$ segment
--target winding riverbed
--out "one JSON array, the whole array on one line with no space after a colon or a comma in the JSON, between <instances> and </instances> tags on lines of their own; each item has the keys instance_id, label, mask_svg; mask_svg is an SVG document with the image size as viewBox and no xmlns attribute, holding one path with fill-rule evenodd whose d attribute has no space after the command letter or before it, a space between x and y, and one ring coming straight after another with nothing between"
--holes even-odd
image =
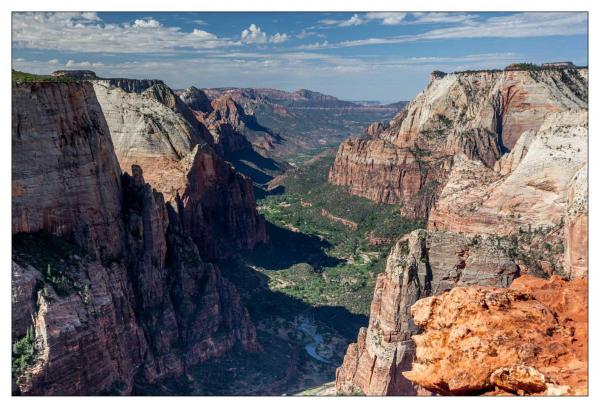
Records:
<instances>
[{"instance_id":1,"label":"winding riverbed","mask_svg":"<svg viewBox=\"0 0 600 408\"><path fill-rule=\"evenodd\" d=\"M321 356L317 353L317 348L323 341L323 337L317 331L317 327L312 321L312 320L305 316L300 316L300 322L299 329L304 333L311 337L312 337L313 341L305 346L305 349L310 356L318 361L329 364L331 364L331 361Z\"/></svg>"}]
</instances>

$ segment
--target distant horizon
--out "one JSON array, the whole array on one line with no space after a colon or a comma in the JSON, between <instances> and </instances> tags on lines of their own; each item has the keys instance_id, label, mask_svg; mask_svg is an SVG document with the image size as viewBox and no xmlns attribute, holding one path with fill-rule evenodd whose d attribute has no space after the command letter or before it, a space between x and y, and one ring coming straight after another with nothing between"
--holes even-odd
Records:
<instances>
[{"instance_id":1,"label":"distant horizon","mask_svg":"<svg viewBox=\"0 0 600 408\"><path fill-rule=\"evenodd\" d=\"M246 86L219 86L205 87L194 84L184 87L174 87L168 84L167 82L160 78L141 77L137 78L129 77L107 77L97 76L101 79L113 79L118 78L134 80L143 80L162 81L173 90L184 90L193 87L201 90L204 89L269 89L288 92L291 93L306 90L319 93L337 98L338 100L360 104L361 102L366 103L377 103L381 105L386 105L403 102L410 102L414 97L414 96L408 99L390 100L374 99L348 99L342 98L336 95L326 93L316 89L301 88L289 89L276 88L265 86L250 87ZM38 75L51 75L57 71L90 71L97 75L95 71L91 69L61 69L50 72L29 72ZM490 68L477 70L473 70L474 72L479 71L484 71L501 70L507 67L502 67L500 68ZM560 60L554 61L545 61L539 64L547 63L570 62L573 61ZM457 71L445 72L441 71L446 74L452 74L465 72L467 71ZM575 68L588 68L588 65L582 65L574 64ZM529 63L527 62L515 62L518 63ZM435 70L430 73L431 75Z\"/></svg>"},{"instance_id":2,"label":"distant horizon","mask_svg":"<svg viewBox=\"0 0 600 408\"><path fill-rule=\"evenodd\" d=\"M170 87L179 89L194 86L201 88L272 88L292 92L299 89L309 89L349 101L379 100L383 103L411 100L426 86L430 73L435 70L447 72L486 69L501 69L512 63L531 62L571 61L578 66L588 64L587 12L479 13L453 12L404 13L400 12L342 13L291 12L287 13L233 13L213 12L193 13L95 12L61 13L12 13L12 65L14 69L39 74L65 69L89 69L104 77L154 78L163 80Z\"/></svg>"}]
</instances>

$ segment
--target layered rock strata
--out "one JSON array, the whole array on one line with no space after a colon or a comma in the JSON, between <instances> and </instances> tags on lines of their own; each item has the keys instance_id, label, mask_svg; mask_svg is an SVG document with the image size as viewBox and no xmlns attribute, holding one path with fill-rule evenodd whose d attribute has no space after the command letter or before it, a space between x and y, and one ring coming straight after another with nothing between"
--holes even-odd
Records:
<instances>
[{"instance_id":1,"label":"layered rock strata","mask_svg":"<svg viewBox=\"0 0 600 408\"><path fill-rule=\"evenodd\" d=\"M191 366L223 354L236 344L250 352L259 349L254 329L234 287L223 277L216 265L205 263L179 212L145 181L140 167L134 165L131 176L121 174L110 137L110 131L90 83L32 83L13 86L12 156L13 160L13 274L12 297L13 341L22 340L29 331L33 333L34 355L24 366L13 368L13 394L58 395L129 394L137 381L151 384L161 378L181 375Z\"/></svg>"},{"instance_id":2,"label":"layered rock strata","mask_svg":"<svg viewBox=\"0 0 600 408\"><path fill-rule=\"evenodd\" d=\"M547 119L549 114L587 108L587 69L555 69L540 71L486 71L433 75L427 88L422 92L382 130L378 125L370 129L372 136L364 140L348 139L340 147L329 177L330 183L348 186L350 192L375 201L402 205L405 214L424 218L428 215L449 176L455 154L462 154L492 170L503 154L516 148L520 151L503 164L504 171L523 154L523 146L517 146L522 135L528 132L536 133L543 127L548 128ZM420 206L421 200L413 200L417 194L424 195L427 207Z\"/></svg>"},{"instance_id":3,"label":"layered rock strata","mask_svg":"<svg viewBox=\"0 0 600 408\"><path fill-rule=\"evenodd\" d=\"M469 233L506 235L522 229L535 229L541 227L560 224L567 210L567 194L574 176L587 163L587 144L588 136L587 109L549 114L538 131L524 134L517 144L523 146L513 151L499 162L499 171L495 171L474 160L469 159L463 155L455 163L429 217L429 228ZM585 184L581 184L579 190L587 190Z\"/></svg>"},{"instance_id":4,"label":"layered rock strata","mask_svg":"<svg viewBox=\"0 0 600 408\"><path fill-rule=\"evenodd\" d=\"M194 238L202 256L211 259L226 257L228 252L224 247L231 245L241 248L252 248L258 243L266 241L265 219L256 212L252 181L236 171L234 167L222 159L213 148L216 144L207 128L197 120L193 112L164 84L152 84L140 93L134 91L142 89L145 85L115 86L109 82L96 81L93 86L107 121L121 168L126 169L135 164L143 168L145 177L155 189L161 192L179 215L187 234ZM125 89L135 90L128 93Z\"/></svg>"},{"instance_id":5,"label":"layered rock strata","mask_svg":"<svg viewBox=\"0 0 600 408\"><path fill-rule=\"evenodd\" d=\"M349 346L342 365L336 372L336 387L339 393L347 394L359 390L368 395L416 395L420 390L403 376L403 371L409 370L415 357L415 348L411 336L419 332L410 314L410 307L419 299L446 291L456 286L472 285L507 286L519 273L518 267L503 250L491 239L476 240L459 234L444 232L428 232L424 230L416 230L397 242L389 254L385 273L378 276L371 306L369 326L360 330L357 342Z\"/></svg>"},{"instance_id":6,"label":"layered rock strata","mask_svg":"<svg viewBox=\"0 0 600 408\"><path fill-rule=\"evenodd\" d=\"M509 289L482 287L477 286L456 288L444 294L420 300L411 307L415 323L424 329L424 333L413 336L416 346L416 360L411 371L403 373L411 381L436 393L451 395L494 393L563 395L567 394L587 395L587 278L568 282L556 277L546 280L525 275L513 282Z\"/></svg>"}]
</instances>

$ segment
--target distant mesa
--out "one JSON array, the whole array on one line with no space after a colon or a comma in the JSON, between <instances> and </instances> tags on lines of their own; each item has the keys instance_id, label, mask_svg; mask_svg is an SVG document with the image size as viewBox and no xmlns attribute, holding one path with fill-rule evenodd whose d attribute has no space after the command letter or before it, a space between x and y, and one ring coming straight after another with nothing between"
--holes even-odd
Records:
<instances>
[{"instance_id":1,"label":"distant mesa","mask_svg":"<svg viewBox=\"0 0 600 408\"><path fill-rule=\"evenodd\" d=\"M505 67L505 71L525 70L546 69L551 68L567 69L570 68L576 68L572 61L561 61L559 62L554 62L542 63L541 65L537 65L532 63L514 63Z\"/></svg>"},{"instance_id":2,"label":"distant mesa","mask_svg":"<svg viewBox=\"0 0 600 408\"><path fill-rule=\"evenodd\" d=\"M573 68L576 66L570 61L565 61L561 62L554 62L544 63L543 62L542 67L550 67L569 68Z\"/></svg>"},{"instance_id":3,"label":"distant mesa","mask_svg":"<svg viewBox=\"0 0 600 408\"><path fill-rule=\"evenodd\" d=\"M78 79L82 80L99 79L94 71L88 70L59 70L53 72L51 76L58 77L66 77Z\"/></svg>"}]
</instances>

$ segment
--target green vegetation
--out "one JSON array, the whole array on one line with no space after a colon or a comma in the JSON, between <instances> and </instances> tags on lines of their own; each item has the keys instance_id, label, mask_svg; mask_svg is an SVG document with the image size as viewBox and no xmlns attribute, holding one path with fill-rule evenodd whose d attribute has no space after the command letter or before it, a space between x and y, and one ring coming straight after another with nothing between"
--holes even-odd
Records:
<instances>
[{"instance_id":1,"label":"green vegetation","mask_svg":"<svg viewBox=\"0 0 600 408\"><path fill-rule=\"evenodd\" d=\"M259 201L259 211L268 219L271 244L247 254L248 261L261 272L268 276L270 288L312 305L341 306L354 313L368 315L375 279L378 273L384 272L388 251L395 240L406 233L422 226L421 222L405 219L397 206L374 203L361 197L350 195L345 188L327 183L327 176L334 158L332 153L314 161L304 168L289 173L284 182L284 193L267 197Z\"/></svg>"},{"instance_id":2,"label":"green vegetation","mask_svg":"<svg viewBox=\"0 0 600 408\"><path fill-rule=\"evenodd\" d=\"M14 342L12 346L12 373L14 377L18 377L24 373L27 368L34 364L37 353L35 342L35 335L33 327L29 327L27 331L26 335Z\"/></svg>"},{"instance_id":3,"label":"green vegetation","mask_svg":"<svg viewBox=\"0 0 600 408\"><path fill-rule=\"evenodd\" d=\"M509 65L511 68L519 70L527 70L531 71L536 70L541 70L549 68L547 67L543 67L543 66L532 63L517 63Z\"/></svg>"},{"instance_id":4,"label":"green vegetation","mask_svg":"<svg viewBox=\"0 0 600 408\"><path fill-rule=\"evenodd\" d=\"M517 233L506 236L496 236L496 245L506 250L509 256L519 264L524 266L529 274L544 278L548 278L548 272L551 268L558 275L564 276L563 260L564 256L563 229L563 224L553 226L539 227L535 229L522 229Z\"/></svg>"},{"instance_id":5,"label":"green vegetation","mask_svg":"<svg viewBox=\"0 0 600 408\"><path fill-rule=\"evenodd\" d=\"M65 76L58 77L50 75L40 75L17 71L13 69L12 72L12 82L17 83L45 82L59 82L63 83L68 82L77 82L77 79Z\"/></svg>"},{"instance_id":6,"label":"green vegetation","mask_svg":"<svg viewBox=\"0 0 600 408\"><path fill-rule=\"evenodd\" d=\"M33 233L21 233L13 235L12 256L17 262L31 265L41 272L45 283L51 285L57 295L63 297L73 293L77 293L85 298L88 290L78 282L76 278L80 271L85 267L85 263L91 259L82 249L61 238L44 231Z\"/></svg>"}]
</instances>

